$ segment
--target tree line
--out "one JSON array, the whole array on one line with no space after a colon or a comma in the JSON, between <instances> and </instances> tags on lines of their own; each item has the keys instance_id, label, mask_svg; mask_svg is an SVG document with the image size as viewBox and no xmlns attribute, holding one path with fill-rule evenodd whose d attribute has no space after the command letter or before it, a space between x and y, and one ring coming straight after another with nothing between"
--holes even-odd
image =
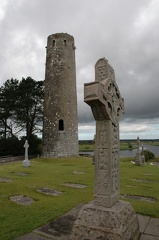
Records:
<instances>
[{"instance_id":1,"label":"tree line","mask_svg":"<svg viewBox=\"0 0 159 240\"><path fill-rule=\"evenodd\" d=\"M0 155L5 155L7 154L16 155L19 148L19 151L27 138L31 148L30 151L34 152L41 151L36 149L41 141L36 135L42 131L43 108L44 94L44 81L36 81L30 77L22 78L20 81L12 78L7 80L0 88Z\"/></svg>"}]
</instances>

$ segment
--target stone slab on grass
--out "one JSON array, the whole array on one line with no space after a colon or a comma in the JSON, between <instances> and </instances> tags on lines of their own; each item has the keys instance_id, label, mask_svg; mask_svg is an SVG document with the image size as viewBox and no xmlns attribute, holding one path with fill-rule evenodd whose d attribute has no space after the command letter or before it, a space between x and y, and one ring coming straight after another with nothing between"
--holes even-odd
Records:
<instances>
[{"instance_id":1,"label":"stone slab on grass","mask_svg":"<svg viewBox=\"0 0 159 240\"><path fill-rule=\"evenodd\" d=\"M85 172L76 171L72 172L75 174L79 174L80 175L81 174L85 174Z\"/></svg>"},{"instance_id":2,"label":"stone slab on grass","mask_svg":"<svg viewBox=\"0 0 159 240\"><path fill-rule=\"evenodd\" d=\"M62 185L74 188L86 188L86 185L82 184L69 183L66 183L62 184Z\"/></svg>"},{"instance_id":3,"label":"stone slab on grass","mask_svg":"<svg viewBox=\"0 0 159 240\"><path fill-rule=\"evenodd\" d=\"M26 235L15 238L14 240L48 240L48 237L41 236L34 233L28 233L30 234L26 234Z\"/></svg>"},{"instance_id":4,"label":"stone slab on grass","mask_svg":"<svg viewBox=\"0 0 159 240\"><path fill-rule=\"evenodd\" d=\"M13 180L6 178L0 178L0 182L13 182Z\"/></svg>"},{"instance_id":5,"label":"stone slab on grass","mask_svg":"<svg viewBox=\"0 0 159 240\"><path fill-rule=\"evenodd\" d=\"M152 197L147 197L135 195L121 195L121 197L126 198L134 199L142 201L151 202L153 203L156 202L156 199Z\"/></svg>"},{"instance_id":6,"label":"stone slab on grass","mask_svg":"<svg viewBox=\"0 0 159 240\"><path fill-rule=\"evenodd\" d=\"M19 172L15 174L18 174L16 175L23 176L28 176L30 173Z\"/></svg>"},{"instance_id":7,"label":"stone slab on grass","mask_svg":"<svg viewBox=\"0 0 159 240\"><path fill-rule=\"evenodd\" d=\"M77 218L79 212L83 205L84 204L81 204L71 210L65 214L61 216L47 224L39 228L34 230L34 233L38 234L42 236L48 237L48 239L61 240L65 240L69 239L69 236L72 230L73 224L74 222ZM20 240L22 239L18 239L16 240Z\"/></svg>"},{"instance_id":8,"label":"stone slab on grass","mask_svg":"<svg viewBox=\"0 0 159 240\"><path fill-rule=\"evenodd\" d=\"M42 188L38 190L37 191L45 194L54 196L58 196L62 194L62 192L58 191L57 190L44 187L45 188Z\"/></svg>"},{"instance_id":9,"label":"stone slab on grass","mask_svg":"<svg viewBox=\"0 0 159 240\"><path fill-rule=\"evenodd\" d=\"M9 198L10 200L19 204L24 205L31 205L35 200L30 197L22 195L17 195L19 196L13 196Z\"/></svg>"}]
</instances>

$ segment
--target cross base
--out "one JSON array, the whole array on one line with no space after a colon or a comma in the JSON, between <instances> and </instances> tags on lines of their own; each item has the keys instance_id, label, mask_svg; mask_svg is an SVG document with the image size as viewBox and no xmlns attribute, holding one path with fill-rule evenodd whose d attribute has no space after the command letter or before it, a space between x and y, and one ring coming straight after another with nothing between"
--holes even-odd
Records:
<instances>
[{"instance_id":1,"label":"cross base","mask_svg":"<svg viewBox=\"0 0 159 240\"><path fill-rule=\"evenodd\" d=\"M30 160L23 160L22 166L27 167L31 166L30 165Z\"/></svg>"},{"instance_id":2,"label":"cross base","mask_svg":"<svg viewBox=\"0 0 159 240\"><path fill-rule=\"evenodd\" d=\"M114 205L110 208L103 207L94 205L94 202L84 205L84 206L79 213L77 219L74 224L72 232L70 236L69 240L75 240L73 239L79 240L83 239L92 240L98 240L96 239L105 240L138 240L140 235L139 228L138 218L129 202L119 201Z\"/></svg>"},{"instance_id":3,"label":"cross base","mask_svg":"<svg viewBox=\"0 0 159 240\"><path fill-rule=\"evenodd\" d=\"M141 155L140 151L137 151L135 160L135 164L139 166L143 164L142 163Z\"/></svg>"}]
</instances>

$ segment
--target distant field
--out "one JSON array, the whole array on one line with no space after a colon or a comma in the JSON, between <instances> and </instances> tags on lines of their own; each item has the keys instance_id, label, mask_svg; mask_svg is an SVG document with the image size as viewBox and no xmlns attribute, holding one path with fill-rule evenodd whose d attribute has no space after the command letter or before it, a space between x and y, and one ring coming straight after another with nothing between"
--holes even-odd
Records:
<instances>
[{"instance_id":1,"label":"distant field","mask_svg":"<svg viewBox=\"0 0 159 240\"><path fill-rule=\"evenodd\" d=\"M155 146L159 146L159 142L152 142L154 143L149 143Z\"/></svg>"},{"instance_id":2,"label":"distant field","mask_svg":"<svg viewBox=\"0 0 159 240\"><path fill-rule=\"evenodd\" d=\"M82 144L79 144L79 150L85 152L90 152L94 151L94 143L90 144L89 142L88 144L86 143ZM133 144L129 143L127 143L123 142L125 143L120 143L120 150L122 150L135 149L137 147L136 143L131 143Z\"/></svg>"},{"instance_id":3,"label":"distant field","mask_svg":"<svg viewBox=\"0 0 159 240\"><path fill-rule=\"evenodd\" d=\"M79 151L88 152L89 152L92 151L90 152L94 151L94 144L79 144Z\"/></svg>"},{"instance_id":4,"label":"distant field","mask_svg":"<svg viewBox=\"0 0 159 240\"><path fill-rule=\"evenodd\" d=\"M136 140L130 140L126 141L120 141L120 150L126 150L135 149L137 148L137 144ZM85 152L94 151L94 144L92 140L92 143L90 143L91 141L88 142L88 144L85 140L84 143L80 143L79 146L79 150ZM149 140L150 141L146 140L148 141L143 141L143 144L146 145L150 145L159 146L159 141L155 141ZM142 141L141 142L142 144Z\"/></svg>"}]
</instances>

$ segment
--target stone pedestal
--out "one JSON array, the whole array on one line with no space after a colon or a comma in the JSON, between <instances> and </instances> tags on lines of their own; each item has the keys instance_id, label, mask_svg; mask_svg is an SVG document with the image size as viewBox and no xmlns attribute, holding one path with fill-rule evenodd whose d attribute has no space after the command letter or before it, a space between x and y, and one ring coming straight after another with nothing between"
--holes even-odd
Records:
<instances>
[{"instance_id":1,"label":"stone pedestal","mask_svg":"<svg viewBox=\"0 0 159 240\"><path fill-rule=\"evenodd\" d=\"M139 151L137 151L136 154L135 160L135 164L139 166L142 164L141 156L141 152Z\"/></svg>"},{"instance_id":2,"label":"stone pedestal","mask_svg":"<svg viewBox=\"0 0 159 240\"><path fill-rule=\"evenodd\" d=\"M71 234L69 240L126 240L138 240L140 235L139 230L139 226L137 216L129 202L119 201L110 208L103 207L94 205L94 202L85 205L81 210L75 223Z\"/></svg>"},{"instance_id":3,"label":"stone pedestal","mask_svg":"<svg viewBox=\"0 0 159 240\"><path fill-rule=\"evenodd\" d=\"M22 166L27 167L31 166L30 165L30 160L23 160Z\"/></svg>"}]
</instances>

